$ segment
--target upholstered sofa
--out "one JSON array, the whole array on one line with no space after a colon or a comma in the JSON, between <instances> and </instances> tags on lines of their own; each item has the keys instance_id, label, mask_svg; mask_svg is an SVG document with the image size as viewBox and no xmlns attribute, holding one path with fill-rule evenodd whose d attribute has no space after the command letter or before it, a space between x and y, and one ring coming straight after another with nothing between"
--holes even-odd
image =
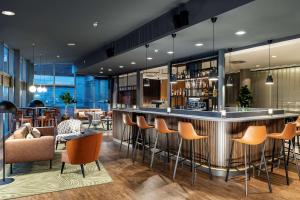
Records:
<instances>
[{"instance_id":1,"label":"upholstered sofa","mask_svg":"<svg viewBox=\"0 0 300 200\"><path fill-rule=\"evenodd\" d=\"M54 148L55 138L56 132L54 127L35 127L41 132L41 137L37 138L25 139L27 138L21 139L16 139L14 135L11 135L5 142L5 148L6 164L11 164L11 174L12 172L12 164L15 163L27 162L40 161L45 161L49 160L51 169L52 161L54 157Z\"/></svg>"}]
</instances>

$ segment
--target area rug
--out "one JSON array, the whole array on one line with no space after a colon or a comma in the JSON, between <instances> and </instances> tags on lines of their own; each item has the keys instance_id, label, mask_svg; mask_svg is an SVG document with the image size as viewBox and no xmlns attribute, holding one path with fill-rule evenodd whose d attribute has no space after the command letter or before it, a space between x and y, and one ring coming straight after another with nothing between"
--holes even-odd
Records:
<instances>
[{"instance_id":1,"label":"area rug","mask_svg":"<svg viewBox=\"0 0 300 200\"><path fill-rule=\"evenodd\" d=\"M60 174L61 164L60 160L61 154L61 150L58 150L55 154L55 159L53 160L52 169L49 169L49 161L44 161L40 162L15 164L13 167L14 175L8 175L16 180L12 183L7 185L0 186L0 199L8 199L28 196L51 192L53 192L89 186L103 184L107 183L112 182L112 179L105 169L100 163L101 171L99 171L95 163L92 163L85 165L85 177L84 179L81 173L80 166L65 164L64 174ZM63 148L61 145L59 148Z\"/></svg>"}]
</instances>

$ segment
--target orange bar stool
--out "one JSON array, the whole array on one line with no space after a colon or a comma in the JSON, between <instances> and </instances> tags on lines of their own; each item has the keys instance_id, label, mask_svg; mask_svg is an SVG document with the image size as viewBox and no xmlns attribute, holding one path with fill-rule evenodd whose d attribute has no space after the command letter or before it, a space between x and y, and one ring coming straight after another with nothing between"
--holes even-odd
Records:
<instances>
[{"instance_id":1,"label":"orange bar stool","mask_svg":"<svg viewBox=\"0 0 300 200\"><path fill-rule=\"evenodd\" d=\"M148 130L154 128L154 126L148 124L145 119L144 116L137 116L137 122L138 132L136 137L135 144L133 151L133 163L135 162L137 154L137 147L138 143L139 145L141 144L143 148L143 163L145 158L146 140L146 130ZM149 133L148 142L148 149L150 154L151 152L150 153L151 146L151 138ZM141 142L138 141L141 140Z\"/></svg>"},{"instance_id":2,"label":"orange bar stool","mask_svg":"<svg viewBox=\"0 0 300 200\"><path fill-rule=\"evenodd\" d=\"M160 118L155 118L155 125L156 135L154 147L153 146L151 161L150 168L152 168L154 160L155 153L156 154L163 152L161 151L155 152L156 148L158 144L158 141L159 135L165 135L166 137L166 147L168 162L170 161L170 154L169 139L169 135L171 134L175 134L179 131L169 129L164 119Z\"/></svg>"},{"instance_id":3,"label":"orange bar stool","mask_svg":"<svg viewBox=\"0 0 300 200\"><path fill-rule=\"evenodd\" d=\"M181 151L182 143L183 140L191 141L192 148L191 149L191 153L192 177L192 184L194 185L195 183L197 168L195 161L195 142L201 140L206 140L206 158L202 159L202 157L200 157L200 161L203 160L207 162L209 170L209 175L211 179L212 177L211 169L210 156L208 146L208 136L201 136L196 133L194 129L192 124L188 122L178 122L178 127L179 135L181 136L180 139L175 166L173 174L173 180L174 180L176 176L176 172L179 159L179 155Z\"/></svg>"},{"instance_id":4,"label":"orange bar stool","mask_svg":"<svg viewBox=\"0 0 300 200\"><path fill-rule=\"evenodd\" d=\"M121 142L119 151L121 151L122 147L122 144L124 141L128 143L127 148L127 154L128 156L130 144L133 144L133 139L132 135L133 127L136 126L136 123L132 121L132 120L128 113L124 113L122 114L123 124L123 130L121 138ZM127 135L127 139L124 139L124 136ZM127 134L124 133L127 132Z\"/></svg>"},{"instance_id":5,"label":"orange bar stool","mask_svg":"<svg viewBox=\"0 0 300 200\"><path fill-rule=\"evenodd\" d=\"M245 189L246 197L248 194L248 188L247 183L248 179L247 158L247 148L248 146L249 156L248 160L249 162L249 170L251 165L250 156L250 146L258 145L263 144L262 149L261 162L263 162L267 178L268 183L269 191L272 192L272 189L267 167L265 156L265 143L267 136L267 131L265 126L249 126L246 131L243 137L238 139L232 139L232 144L231 148L228 162L226 175L225 179L226 183L228 181L229 171L231 167L232 161L232 156L234 144L234 142L236 142L244 145L244 154L245 174ZM252 163L253 168L255 167ZM261 167L258 169L261 170Z\"/></svg>"},{"instance_id":6,"label":"orange bar stool","mask_svg":"<svg viewBox=\"0 0 300 200\"><path fill-rule=\"evenodd\" d=\"M300 146L300 142L299 138L300 134L300 117L299 115L296 121L295 120L296 125L296 129L297 143L299 149Z\"/></svg>"},{"instance_id":7,"label":"orange bar stool","mask_svg":"<svg viewBox=\"0 0 300 200\"><path fill-rule=\"evenodd\" d=\"M298 164L298 160L296 159L295 152L295 146L293 140L296 134L296 123L287 123L285 126L284 130L280 133L272 133L267 136L269 139L273 139L273 143L272 158L271 172L273 172L273 166L274 162L276 141L280 140L281 144L281 149L280 154L278 158L278 161L280 161L281 157L283 158L285 170L286 177L286 181L287 185L289 185L288 168L288 159L285 154L285 141L288 141L289 145L292 149L294 160L299 178L300 180L300 176ZM289 150L290 152L290 147Z\"/></svg>"}]
</instances>

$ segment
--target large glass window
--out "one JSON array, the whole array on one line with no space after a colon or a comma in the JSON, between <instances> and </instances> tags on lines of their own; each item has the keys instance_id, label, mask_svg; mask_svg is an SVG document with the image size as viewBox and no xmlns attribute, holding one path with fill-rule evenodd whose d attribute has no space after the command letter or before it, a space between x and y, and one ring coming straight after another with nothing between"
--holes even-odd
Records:
<instances>
[{"instance_id":1,"label":"large glass window","mask_svg":"<svg viewBox=\"0 0 300 200\"><path fill-rule=\"evenodd\" d=\"M76 106L78 108L100 108L107 111L109 106L108 102L109 96L109 81L106 79L95 78L92 76L75 76L74 74L76 70L74 65L70 64L44 64L42 65L35 65L34 83L37 87L41 85L47 87L47 92L43 93L35 93L34 98L40 100L44 102L46 106L54 106L60 108L62 111L64 108L64 104L61 100L59 96L68 91L77 101ZM68 107L68 112L72 114L75 104Z\"/></svg>"}]
</instances>

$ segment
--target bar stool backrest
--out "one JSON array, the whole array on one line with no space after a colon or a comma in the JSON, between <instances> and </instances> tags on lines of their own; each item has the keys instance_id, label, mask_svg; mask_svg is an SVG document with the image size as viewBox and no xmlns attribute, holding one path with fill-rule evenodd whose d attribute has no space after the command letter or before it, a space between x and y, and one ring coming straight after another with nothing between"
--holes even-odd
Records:
<instances>
[{"instance_id":1,"label":"bar stool backrest","mask_svg":"<svg viewBox=\"0 0 300 200\"><path fill-rule=\"evenodd\" d=\"M145 116L137 116L137 126L142 129L145 129L149 127L149 126L144 117Z\"/></svg>"},{"instance_id":2,"label":"bar stool backrest","mask_svg":"<svg viewBox=\"0 0 300 200\"><path fill-rule=\"evenodd\" d=\"M169 131L169 128L168 128L166 123L164 119L160 118L155 118L155 128L158 132L163 133Z\"/></svg>"},{"instance_id":3,"label":"bar stool backrest","mask_svg":"<svg viewBox=\"0 0 300 200\"><path fill-rule=\"evenodd\" d=\"M192 124L188 122L178 122L178 130L180 135L183 139L190 140L196 137L194 136L197 136L197 134Z\"/></svg>"},{"instance_id":4,"label":"bar stool backrest","mask_svg":"<svg viewBox=\"0 0 300 200\"><path fill-rule=\"evenodd\" d=\"M244 135L241 139L242 140L247 144L256 145L263 143L266 139L267 137L267 133L266 126L249 126L246 131Z\"/></svg>"},{"instance_id":5,"label":"bar stool backrest","mask_svg":"<svg viewBox=\"0 0 300 200\"><path fill-rule=\"evenodd\" d=\"M123 122L125 125L130 125L134 124L132 121L131 116L130 118L129 114L125 113L122 114Z\"/></svg>"},{"instance_id":6,"label":"bar stool backrest","mask_svg":"<svg viewBox=\"0 0 300 200\"><path fill-rule=\"evenodd\" d=\"M295 121L297 126L300 126L300 117L299 115L296 121Z\"/></svg>"},{"instance_id":7,"label":"bar stool backrest","mask_svg":"<svg viewBox=\"0 0 300 200\"><path fill-rule=\"evenodd\" d=\"M284 129L282 133L285 140L289 140L293 139L296 134L296 123L293 123L291 122L286 124Z\"/></svg>"}]
</instances>

